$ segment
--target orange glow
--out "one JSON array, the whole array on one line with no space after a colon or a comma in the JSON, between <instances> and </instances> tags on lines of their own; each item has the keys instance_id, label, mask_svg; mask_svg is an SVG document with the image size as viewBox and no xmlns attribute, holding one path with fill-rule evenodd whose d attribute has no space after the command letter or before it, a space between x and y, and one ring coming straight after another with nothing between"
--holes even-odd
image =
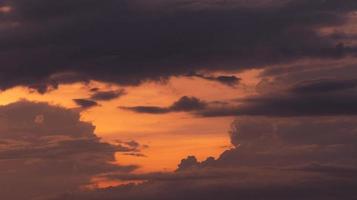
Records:
<instances>
[{"instance_id":1,"label":"orange glow","mask_svg":"<svg viewBox=\"0 0 357 200\"><path fill-rule=\"evenodd\" d=\"M217 156L223 151L228 148L230 144L227 132L233 118L198 118L186 113L174 113L158 115L142 114L135 113L117 108L120 106L136 106L140 105L149 106L168 106L178 99L182 96L193 96L208 101L219 101L230 100L247 95L254 92L255 85L259 82L258 74L260 70L252 70L236 75L242 78L240 86L234 88L222 85L218 83L197 78L173 78L166 84L162 84L150 82L137 87L126 87L127 94L117 99L99 102L100 106L92 108L82 112L82 119L93 123L96 127L95 133L106 141L121 140L134 140L149 147L142 152L147 157L139 157L124 155L118 152L116 157L120 165L133 164L142 166L137 172L145 172L162 170L171 171L175 169L180 160L189 155L195 155L199 160L203 160L210 156ZM82 98L88 98L90 94L89 90L95 86L104 90L119 89L118 86L94 82L87 84L80 83L68 85L61 85L58 89L43 95L34 92L30 93L27 89L20 87L14 88L0 93L0 105L11 103L25 97L27 99L33 101L45 101L51 104L60 105L69 108L77 107L71 99Z\"/></svg>"}]
</instances>

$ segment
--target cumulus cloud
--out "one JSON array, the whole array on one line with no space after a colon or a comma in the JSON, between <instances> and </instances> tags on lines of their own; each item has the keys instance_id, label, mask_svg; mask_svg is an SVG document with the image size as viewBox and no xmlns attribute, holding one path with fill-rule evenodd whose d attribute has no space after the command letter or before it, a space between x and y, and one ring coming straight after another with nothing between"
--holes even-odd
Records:
<instances>
[{"instance_id":1,"label":"cumulus cloud","mask_svg":"<svg viewBox=\"0 0 357 200\"><path fill-rule=\"evenodd\" d=\"M355 51L355 47L341 44L336 37L320 34L320 29L326 27L337 27L346 23L348 17L357 7L355 0L347 0L342 3L337 0L318 1L298 0L283 1L279 0L249 2L240 0L228 1L144 1L111 0L103 2L93 1L58 1L36 0L29 3L25 0L4 0L0 6L8 11L0 13L2 42L0 59L1 65L0 88L5 89L19 85L28 86L43 93L59 84L80 81L96 80L127 85L139 84L147 80L158 80L175 75L184 75L190 72L238 70L267 66L271 64L285 63L303 58L340 58Z\"/></svg>"},{"instance_id":2,"label":"cumulus cloud","mask_svg":"<svg viewBox=\"0 0 357 200\"><path fill-rule=\"evenodd\" d=\"M103 173L114 172L129 172L136 168L136 166L121 166L114 163L115 160L114 153L123 151L122 146L104 142L94 134L94 126L90 123L84 122L80 120L79 113L61 107L53 106L43 103L36 103L25 101L21 101L4 106L0 106L0 198L5 199L21 200L24 199L38 199L70 191L74 191L85 185L90 183L92 177ZM137 152L137 148L133 147L130 149L125 149L125 152Z\"/></svg>"}]
</instances>

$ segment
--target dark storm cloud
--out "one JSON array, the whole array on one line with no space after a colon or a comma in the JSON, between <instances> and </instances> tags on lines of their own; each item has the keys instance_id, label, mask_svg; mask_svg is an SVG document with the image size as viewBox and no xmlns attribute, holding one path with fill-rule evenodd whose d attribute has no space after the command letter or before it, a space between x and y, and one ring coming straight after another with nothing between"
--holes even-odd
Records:
<instances>
[{"instance_id":1,"label":"dark storm cloud","mask_svg":"<svg viewBox=\"0 0 357 200\"><path fill-rule=\"evenodd\" d=\"M25 101L21 101L4 106L0 106L0 198L5 199L19 200L26 199L47 199L47 196L51 196L63 193L65 191L74 191L83 186L90 183L91 179L95 176L103 173L116 172L129 172L137 168L135 166L122 166L114 164L116 152L122 152L123 148L118 144L111 144L103 141L94 134L95 127L90 123L81 121L79 113L65 108L49 105L45 103L36 103ZM132 149L125 149L126 153L134 152L138 153L138 149L132 145Z\"/></svg>"},{"instance_id":2,"label":"dark storm cloud","mask_svg":"<svg viewBox=\"0 0 357 200\"><path fill-rule=\"evenodd\" d=\"M173 112L190 112L204 109L207 105L207 103L195 97L193 97L183 96L178 100L172 104L173 105L167 107L147 106L124 107L120 107L120 108L130 110L138 113L159 114L163 114Z\"/></svg>"},{"instance_id":3,"label":"dark storm cloud","mask_svg":"<svg viewBox=\"0 0 357 200\"><path fill-rule=\"evenodd\" d=\"M346 15L357 7L355 0L339 1L335 0L317 1L298 0L284 1L274 0L267 3L260 1L249 2L245 1L174 1L170 2L160 1L151 2L119 0L110 0L102 2L91 0L68 1L40 0L29 1L25 0L5 0L0 5L11 7L10 11L1 13L0 18L1 24L0 35L1 52L0 59L1 64L0 87L5 89L18 85L31 86L43 94L49 88L56 88L58 84L65 82L96 80L124 84L138 84L146 80L159 80L174 75L182 75L200 70L237 70L274 63L279 63L307 57L337 58L354 51L354 47L344 46L331 38L318 33L319 28L327 26L337 26L346 22ZM70 77L57 77L57 74L71 74ZM224 82L227 78L219 79Z\"/></svg>"},{"instance_id":4,"label":"dark storm cloud","mask_svg":"<svg viewBox=\"0 0 357 200\"><path fill-rule=\"evenodd\" d=\"M89 99L73 99L73 100L76 104L82 108L86 109L100 105L97 102Z\"/></svg>"}]
</instances>

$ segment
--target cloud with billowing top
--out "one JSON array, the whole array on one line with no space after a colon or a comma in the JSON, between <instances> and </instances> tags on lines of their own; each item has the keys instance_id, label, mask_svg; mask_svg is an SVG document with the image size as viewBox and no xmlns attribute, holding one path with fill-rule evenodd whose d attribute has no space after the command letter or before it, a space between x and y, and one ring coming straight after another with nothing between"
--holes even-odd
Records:
<instances>
[{"instance_id":1,"label":"cloud with billowing top","mask_svg":"<svg viewBox=\"0 0 357 200\"><path fill-rule=\"evenodd\" d=\"M1 199L21 200L27 199L31 200L61 194L64 192L75 191L84 186L91 183L92 178L103 173L114 172L129 172L137 168L134 166L121 166L114 163L115 159L114 154L117 152L138 152L137 146L125 149L120 145L104 142L94 134L95 127L90 123L81 121L79 113L65 108L50 105L46 103L37 103L26 101L21 101L0 107L0 195Z\"/></svg>"}]
</instances>

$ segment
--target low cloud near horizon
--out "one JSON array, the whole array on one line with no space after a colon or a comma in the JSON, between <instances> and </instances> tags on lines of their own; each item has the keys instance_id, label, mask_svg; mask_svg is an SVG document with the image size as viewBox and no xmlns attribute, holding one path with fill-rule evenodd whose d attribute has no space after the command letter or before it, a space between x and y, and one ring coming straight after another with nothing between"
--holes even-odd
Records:
<instances>
[{"instance_id":1,"label":"low cloud near horizon","mask_svg":"<svg viewBox=\"0 0 357 200\"><path fill-rule=\"evenodd\" d=\"M139 174L116 173L107 176L114 180L128 181L147 180L144 183L115 187L89 192L62 195L59 199L97 200L102 199L108 200L119 199L127 200L146 199L195 199L214 200L222 198L232 200L239 198L250 199L304 199L319 200L344 198L345 199L354 199L357 195L354 189L357 185L357 163L355 158L357 154L357 136L355 128L356 118L291 118L287 119L243 117L233 122L230 134L233 148L224 152L216 159L211 157L204 161L200 162L193 156L189 156L181 161L176 172Z\"/></svg>"}]
</instances>

